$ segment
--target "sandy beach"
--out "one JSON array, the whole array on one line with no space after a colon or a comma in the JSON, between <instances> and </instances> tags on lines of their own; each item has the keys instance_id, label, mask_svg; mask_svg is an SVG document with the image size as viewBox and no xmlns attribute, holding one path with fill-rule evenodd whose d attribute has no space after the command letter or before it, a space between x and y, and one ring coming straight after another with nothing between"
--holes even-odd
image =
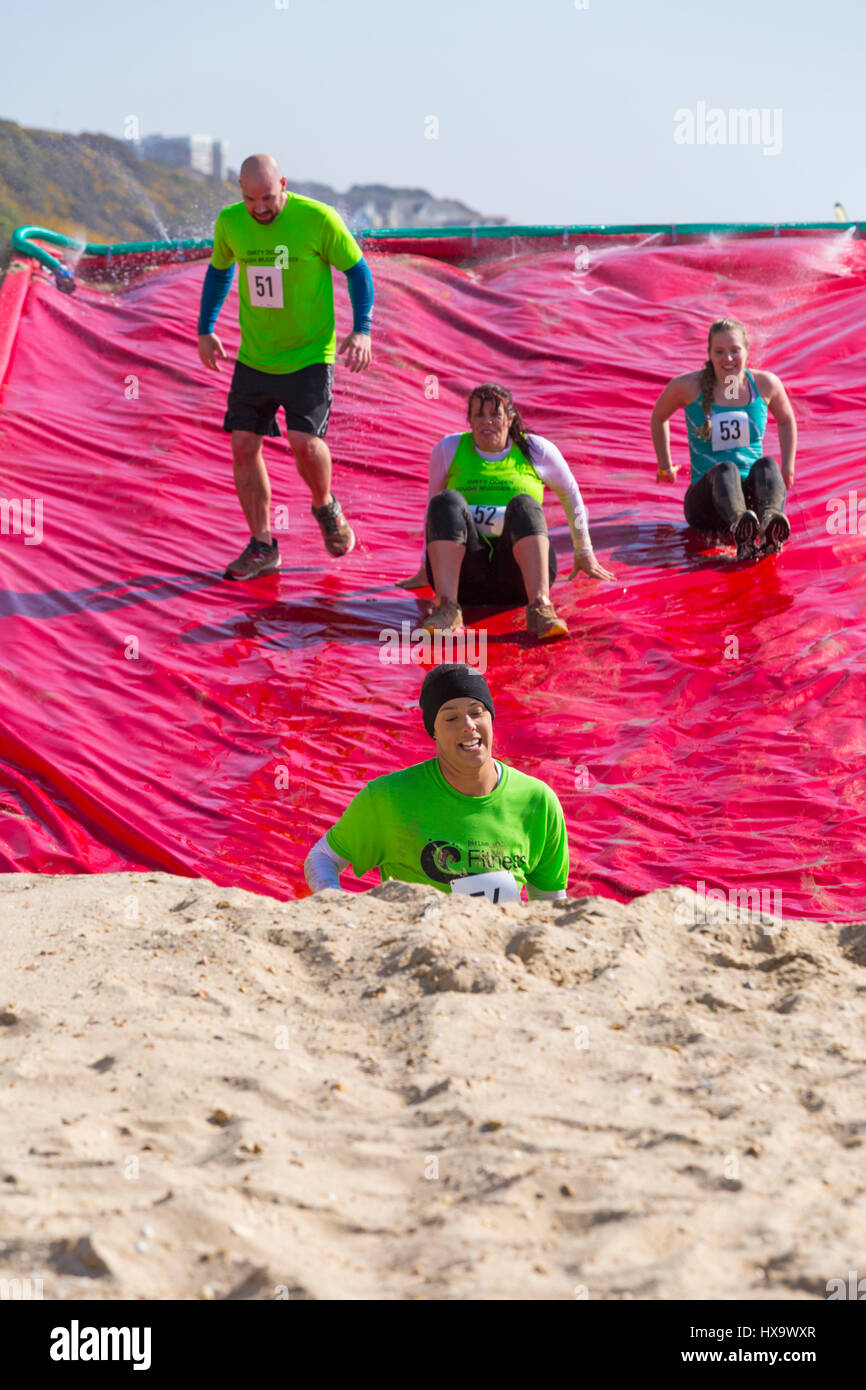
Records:
<instances>
[{"instance_id":1,"label":"sandy beach","mask_svg":"<svg viewBox=\"0 0 866 1390\"><path fill-rule=\"evenodd\" d=\"M330 892L288 903L165 874L0 877L0 1069L2 1116L0 1279L41 1279L45 1299L706 1299L825 1298L827 1281L862 1266L866 1215L863 996L866 991L866 926L725 920L729 913L678 887L621 905L599 898L500 908L393 882L362 896Z\"/></svg>"}]
</instances>

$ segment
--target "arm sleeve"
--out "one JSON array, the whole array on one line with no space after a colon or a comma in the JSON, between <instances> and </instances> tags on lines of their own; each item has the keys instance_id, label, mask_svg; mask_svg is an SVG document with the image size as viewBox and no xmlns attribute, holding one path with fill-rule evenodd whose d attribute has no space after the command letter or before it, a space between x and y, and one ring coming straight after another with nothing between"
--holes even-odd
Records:
<instances>
[{"instance_id":1,"label":"arm sleeve","mask_svg":"<svg viewBox=\"0 0 866 1390\"><path fill-rule=\"evenodd\" d=\"M534 466L540 478L557 495L567 516L574 549L589 552L593 549L588 527L588 518L578 485L568 464L558 448L550 440L532 434L529 438Z\"/></svg>"},{"instance_id":2,"label":"arm sleeve","mask_svg":"<svg viewBox=\"0 0 866 1390\"><path fill-rule=\"evenodd\" d=\"M544 845L540 857L526 877L528 896L565 896L569 870L569 853L564 814L560 803L554 792L545 785L544 789L545 805L539 807L538 820L543 814L547 828ZM532 889L541 891L533 893Z\"/></svg>"},{"instance_id":3,"label":"arm sleeve","mask_svg":"<svg viewBox=\"0 0 866 1390\"><path fill-rule=\"evenodd\" d=\"M329 888L340 888L339 875L348 865L349 861L336 854L328 844L326 836L323 836L311 849L304 863L304 871L307 884L316 892Z\"/></svg>"},{"instance_id":4,"label":"arm sleeve","mask_svg":"<svg viewBox=\"0 0 866 1390\"><path fill-rule=\"evenodd\" d=\"M429 464L427 505L433 496L444 490L448 471L461 437L459 433L444 436L432 449ZM421 568L424 566L426 554L426 515L425 518L425 534L422 540Z\"/></svg>"},{"instance_id":5,"label":"arm sleeve","mask_svg":"<svg viewBox=\"0 0 866 1390\"><path fill-rule=\"evenodd\" d=\"M556 900L565 899L566 893L565 889L546 891L535 888L532 884L527 883L527 895L530 900Z\"/></svg>"},{"instance_id":6,"label":"arm sleeve","mask_svg":"<svg viewBox=\"0 0 866 1390\"><path fill-rule=\"evenodd\" d=\"M220 311L229 293L234 275L234 265L220 270L211 263L207 269L203 284L198 325L198 334L201 335L213 332Z\"/></svg>"},{"instance_id":7,"label":"arm sleeve","mask_svg":"<svg viewBox=\"0 0 866 1390\"><path fill-rule=\"evenodd\" d=\"M372 326L372 311L374 300L374 285L369 267L363 255L360 260L344 272L346 276L349 294L353 310L353 332L369 334Z\"/></svg>"}]
</instances>

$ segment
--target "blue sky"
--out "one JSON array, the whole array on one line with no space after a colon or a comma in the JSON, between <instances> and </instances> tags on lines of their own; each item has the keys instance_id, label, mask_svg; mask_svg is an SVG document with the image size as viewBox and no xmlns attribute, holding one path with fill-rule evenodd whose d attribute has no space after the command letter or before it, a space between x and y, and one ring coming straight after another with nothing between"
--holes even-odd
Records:
<instances>
[{"instance_id":1,"label":"blue sky","mask_svg":"<svg viewBox=\"0 0 866 1390\"><path fill-rule=\"evenodd\" d=\"M866 9L859 0L824 0L821 6L777 0L727 8L692 0L640 3L636 0L534 0L439 0L434 4L367 0L224 0L150 1L140 6L40 0L37 25L23 6L4 16L0 84L0 115L28 126L123 135L125 118L137 115L142 133L207 133L224 138L233 167L251 150L271 150L290 179L315 179L343 190L353 183L409 185L461 199L480 211L527 223L829 220L839 198L852 218L865 219L863 132L866 127ZM675 112L691 112L697 124L699 102L705 110L766 109L778 153L765 155L763 143L697 143L675 142ZM438 121L438 139L425 138L431 115Z\"/></svg>"}]
</instances>

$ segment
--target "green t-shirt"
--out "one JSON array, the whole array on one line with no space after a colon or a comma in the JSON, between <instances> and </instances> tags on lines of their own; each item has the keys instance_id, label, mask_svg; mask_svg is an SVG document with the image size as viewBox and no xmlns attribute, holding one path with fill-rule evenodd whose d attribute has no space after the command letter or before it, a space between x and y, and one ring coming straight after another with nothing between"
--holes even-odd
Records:
<instances>
[{"instance_id":1,"label":"green t-shirt","mask_svg":"<svg viewBox=\"0 0 866 1390\"><path fill-rule=\"evenodd\" d=\"M563 810L554 792L542 781L504 765L498 786L486 796L466 796L448 784L436 758L375 779L362 788L327 835L327 842L337 855L349 860L358 878L377 866L383 878L433 885L445 892L456 891L503 901L519 899L521 886L528 882L545 893L566 889L569 865L568 847Z\"/></svg>"},{"instance_id":2,"label":"green t-shirt","mask_svg":"<svg viewBox=\"0 0 866 1390\"><path fill-rule=\"evenodd\" d=\"M221 210L216 220L211 264L218 270L239 262L239 316L242 333L238 361L267 374L290 373L312 364L334 362L336 343L331 266L346 272L363 257L360 247L335 209L311 199L289 194L281 213L268 226L257 223L242 201Z\"/></svg>"},{"instance_id":3,"label":"green t-shirt","mask_svg":"<svg viewBox=\"0 0 866 1390\"><path fill-rule=\"evenodd\" d=\"M500 460L487 460L477 450L471 432L465 432L461 436L446 475L445 486L460 492L471 506L486 503L506 505L515 495L525 493L543 503L544 485L533 464L527 460L517 444L513 443L508 454Z\"/></svg>"}]
</instances>

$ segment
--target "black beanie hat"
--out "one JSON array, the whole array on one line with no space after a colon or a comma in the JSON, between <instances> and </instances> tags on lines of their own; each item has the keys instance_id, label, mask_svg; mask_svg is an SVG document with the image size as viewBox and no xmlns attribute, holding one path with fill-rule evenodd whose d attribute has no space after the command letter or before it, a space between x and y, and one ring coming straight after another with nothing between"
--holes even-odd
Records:
<instances>
[{"instance_id":1,"label":"black beanie hat","mask_svg":"<svg viewBox=\"0 0 866 1390\"><path fill-rule=\"evenodd\" d=\"M447 664L435 665L426 675L422 684L419 698L425 729L430 736L434 738L434 724L438 713L443 704L452 699L466 697L478 700L489 710L491 717L495 717L492 697L484 677L476 670L464 664Z\"/></svg>"}]
</instances>

